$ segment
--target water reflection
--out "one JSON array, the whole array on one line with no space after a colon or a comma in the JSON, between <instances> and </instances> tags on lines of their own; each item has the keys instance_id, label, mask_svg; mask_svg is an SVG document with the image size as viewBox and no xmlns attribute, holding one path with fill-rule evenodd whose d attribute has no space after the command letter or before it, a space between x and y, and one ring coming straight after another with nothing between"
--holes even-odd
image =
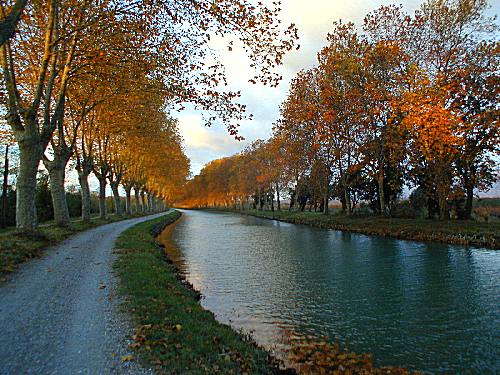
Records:
<instances>
[{"instance_id":1,"label":"water reflection","mask_svg":"<svg viewBox=\"0 0 500 375\"><path fill-rule=\"evenodd\" d=\"M500 294L500 254L493 251L388 239L295 225L237 215L187 211L172 233L171 240L176 246L174 257L189 280L204 295L203 306L213 311L219 320L252 333L259 343L279 351L286 347L290 335L328 336L357 352L374 352L377 364L405 365L411 368L435 372L452 372L495 373L500 367L499 333L500 309L497 301Z\"/></svg>"}]
</instances>

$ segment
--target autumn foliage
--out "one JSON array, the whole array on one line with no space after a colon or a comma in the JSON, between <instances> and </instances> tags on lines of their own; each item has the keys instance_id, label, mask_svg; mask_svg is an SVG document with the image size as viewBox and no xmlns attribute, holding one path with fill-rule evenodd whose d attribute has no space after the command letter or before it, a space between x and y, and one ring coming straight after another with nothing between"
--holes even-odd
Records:
<instances>
[{"instance_id":1,"label":"autumn foliage","mask_svg":"<svg viewBox=\"0 0 500 375\"><path fill-rule=\"evenodd\" d=\"M228 50L241 49L247 53L254 75L252 81L276 86L281 78L274 68L282 62L285 53L296 47L297 29L293 24L287 27L279 24L280 3L275 1L271 5L255 4L241 0L176 0L146 1L42 0L28 1L5 1L1 4L0 25L9 29L2 30L0 48L2 85L0 99L6 121L0 132L14 136L19 156L19 167L16 179L16 221L18 229L31 230L38 226L34 193L38 169L42 161L49 174L55 220L61 227L70 224L64 188L68 165L75 164L82 192L82 216L84 221L90 220L89 177L93 173L99 181L101 218L106 216L105 197L108 183L114 193L116 214L121 215L120 186L126 191L126 209L128 213L154 210L158 201L171 200L184 183L189 172L189 162L183 150L174 111L183 109L187 102L204 112L207 126L221 121L232 136L238 138L238 122L246 116L244 106L236 101L240 94L226 89L225 70L210 42L211 38L225 38Z\"/></svg>"},{"instance_id":2,"label":"autumn foliage","mask_svg":"<svg viewBox=\"0 0 500 375\"><path fill-rule=\"evenodd\" d=\"M350 214L361 200L367 202L372 210L382 215L392 214L406 186L424 198L428 216L444 219L455 217L465 219L471 218L473 196L479 191L487 190L496 179L500 139L498 100L499 43L495 38L497 27L495 20L484 16L488 5L484 0L426 0L413 15L406 14L401 6L383 6L367 15L361 29L350 23L336 22L327 37L327 44L318 54L318 65L312 69L300 71L291 83L288 96L281 106L281 117L275 124L272 137L267 141L258 142L240 154L210 163L188 184L186 195L179 203L188 206L206 206L263 207L266 201L272 210L274 198L284 192L290 199L290 206L303 210L307 204L327 214L330 199L338 199L344 212Z\"/></svg>"}]
</instances>

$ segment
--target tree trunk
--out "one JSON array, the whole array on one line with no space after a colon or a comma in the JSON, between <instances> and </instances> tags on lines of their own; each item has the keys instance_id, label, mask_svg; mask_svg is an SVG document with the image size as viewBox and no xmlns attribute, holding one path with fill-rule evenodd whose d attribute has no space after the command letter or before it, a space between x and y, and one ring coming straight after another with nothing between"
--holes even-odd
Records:
<instances>
[{"instance_id":1,"label":"tree trunk","mask_svg":"<svg viewBox=\"0 0 500 375\"><path fill-rule=\"evenodd\" d=\"M123 213L122 211L120 195L119 196L119 191L118 186L119 188L119 183L117 182L112 182L110 183L113 194L114 204L115 213L116 215L121 217Z\"/></svg>"},{"instance_id":2,"label":"tree trunk","mask_svg":"<svg viewBox=\"0 0 500 375\"><path fill-rule=\"evenodd\" d=\"M42 151L39 142L31 142L21 141L19 144L19 171L16 182L16 227L21 230L33 230L38 226L38 222L36 208L36 194L37 174L40 161L42 157Z\"/></svg>"},{"instance_id":3,"label":"tree trunk","mask_svg":"<svg viewBox=\"0 0 500 375\"><path fill-rule=\"evenodd\" d=\"M134 187L135 212L138 213L139 213L143 210L141 210L140 198L139 189L136 187Z\"/></svg>"},{"instance_id":4,"label":"tree trunk","mask_svg":"<svg viewBox=\"0 0 500 375\"><path fill-rule=\"evenodd\" d=\"M384 180L384 175L383 170L380 170L377 177L378 185L379 200L380 210L380 214L384 216L387 216L388 212L387 211L387 206L385 197Z\"/></svg>"},{"instance_id":5,"label":"tree trunk","mask_svg":"<svg viewBox=\"0 0 500 375\"><path fill-rule=\"evenodd\" d=\"M351 201L350 197L350 193L348 188L346 188L344 192L345 194L346 209L347 215L351 215L352 211Z\"/></svg>"},{"instance_id":6,"label":"tree trunk","mask_svg":"<svg viewBox=\"0 0 500 375\"><path fill-rule=\"evenodd\" d=\"M277 210L279 211L281 210L280 195L279 186L277 182L276 184L277 201Z\"/></svg>"},{"instance_id":7,"label":"tree trunk","mask_svg":"<svg viewBox=\"0 0 500 375\"><path fill-rule=\"evenodd\" d=\"M341 203L342 214L343 213L345 213L347 209L346 199L345 190L342 190L339 199Z\"/></svg>"},{"instance_id":8,"label":"tree trunk","mask_svg":"<svg viewBox=\"0 0 500 375\"><path fill-rule=\"evenodd\" d=\"M330 178L329 175L326 179L325 184L325 193L323 199L323 214L328 215L329 211L328 202L329 204L329 196L330 182Z\"/></svg>"},{"instance_id":9,"label":"tree trunk","mask_svg":"<svg viewBox=\"0 0 500 375\"><path fill-rule=\"evenodd\" d=\"M102 219L106 219L106 187L107 183L105 175L101 177L98 177L99 183L99 204L100 218Z\"/></svg>"},{"instance_id":10,"label":"tree trunk","mask_svg":"<svg viewBox=\"0 0 500 375\"><path fill-rule=\"evenodd\" d=\"M2 194L2 216L0 226L2 227L6 227L7 225L7 213L8 203L7 192L8 184L9 164L9 160L8 156L9 152L9 146L7 143L5 151L4 171L3 175Z\"/></svg>"},{"instance_id":11,"label":"tree trunk","mask_svg":"<svg viewBox=\"0 0 500 375\"><path fill-rule=\"evenodd\" d=\"M64 144L54 147L53 161L48 160L44 155L43 162L49 173L51 194L55 221L58 226L67 227L70 223L70 219L65 190L64 186L65 182L65 170L66 166L69 161L72 154L72 150Z\"/></svg>"},{"instance_id":12,"label":"tree trunk","mask_svg":"<svg viewBox=\"0 0 500 375\"><path fill-rule=\"evenodd\" d=\"M439 216L440 220L445 220L449 219L449 209L447 199L447 194L439 194Z\"/></svg>"},{"instance_id":13,"label":"tree trunk","mask_svg":"<svg viewBox=\"0 0 500 375\"><path fill-rule=\"evenodd\" d=\"M156 196L154 194L152 197L152 210L153 212L157 212Z\"/></svg>"},{"instance_id":14,"label":"tree trunk","mask_svg":"<svg viewBox=\"0 0 500 375\"><path fill-rule=\"evenodd\" d=\"M84 171L78 171L78 176L81 190L82 208L82 221L85 223L90 223L91 219L91 204L90 189L88 181L88 177L91 172L83 170Z\"/></svg>"},{"instance_id":15,"label":"tree trunk","mask_svg":"<svg viewBox=\"0 0 500 375\"><path fill-rule=\"evenodd\" d=\"M24 9L29 1L26 0L16 0L11 9L9 13L0 22L0 46L4 45L5 43L15 35L17 25L22 16Z\"/></svg>"},{"instance_id":16,"label":"tree trunk","mask_svg":"<svg viewBox=\"0 0 500 375\"><path fill-rule=\"evenodd\" d=\"M146 213L147 211L147 205L146 201L145 192L143 191L141 191L140 194L142 202L142 213Z\"/></svg>"},{"instance_id":17,"label":"tree trunk","mask_svg":"<svg viewBox=\"0 0 500 375\"><path fill-rule=\"evenodd\" d=\"M132 213L131 202L131 191L132 187L129 185L125 185L124 188L125 188L126 196L126 202L125 200L126 206L126 211L127 215L130 215Z\"/></svg>"},{"instance_id":18,"label":"tree trunk","mask_svg":"<svg viewBox=\"0 0 500 375\"><path fill-rule=\"evenodd\" d=\"M152 211L152 194L148 193L147 196L147 209L148 213L151 213Z\"/></svg>"},{"instance_id":19,"label":"tree trunk","mask_svg":"<svg viewBox=\"0 0 500 375\"><path fill-rule=\"evenodd\" d=\"M49 172L50 182L51 195L53 207L54 215L54 219L57 226L65 227L70 224L70 219L68 207L66 198L66 194L64 186L65 178L65 168L61 165L56 165L54 164L47 168Z\"/></svg>"},{"instance_id":20,"label":"tree trunk","mask_svg":"<svg viewBox=\"0 0 500 375\"><path fill-rule=\"evenodd\" d=\"M471 219L472 215L473 200L474 196L473 192L474 188L470 186L466 188L466 202L464 210L464 219L469 220Z\"/></svg>"}]
</instances>

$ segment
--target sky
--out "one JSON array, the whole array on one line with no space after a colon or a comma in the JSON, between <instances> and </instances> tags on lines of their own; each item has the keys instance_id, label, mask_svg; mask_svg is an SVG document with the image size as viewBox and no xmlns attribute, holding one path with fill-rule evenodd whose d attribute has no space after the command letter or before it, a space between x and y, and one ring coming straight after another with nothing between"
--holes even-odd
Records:
<instances>
[{"instance_id":1,"label":"sky","mask_svg":"<svg viewBox=\"0 0 500 375\"><path fill-rule=\"evenodd\" d=\"M277 88L272 88L258 84L254 85L247 81L253 76L244 53L236 48L231 52L226 50L222 41L214 39L212 47L220 50L221 59L227 67L228 89L242 92L241 103L247 105L248 112L253 114L253 120L241 122L240 133L246 141L235 141L227 132L223 125L208 128L203 125L202 114L193 109L188 109L172 115L179 119L180 131L184 139L186 152L191 161L191 170L195 175L209 161L239 152L247 145L257 139L267 139L271 133L272 126L279 116L279 105L286 97L291 79L302 69L308 69L316 64L316 56L320 49L326 45L326 35L332 28L332 23L340 19L353 22L361 27L364 16L371 11L391 2L378 0L367 1L359 0L282 0L282 8L281 19L284 25L295 23L299 29L300 49L289 53L277 71L283 76L283 80ZM407 0L399 2L411 13L420 6L421 0Z\"/></svg>"}]
</instances>

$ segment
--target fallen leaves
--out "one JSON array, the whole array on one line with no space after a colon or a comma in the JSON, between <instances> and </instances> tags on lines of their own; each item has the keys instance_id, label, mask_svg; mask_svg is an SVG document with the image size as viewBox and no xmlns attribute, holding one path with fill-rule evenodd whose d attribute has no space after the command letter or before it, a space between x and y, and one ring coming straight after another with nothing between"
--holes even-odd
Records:
<instances>
[{"instance_id":1,"label":"fallen leaves","mask_svg":"<svg viewBox=\"0 0 500 375\"><path fill-rule=\"evenodd\" d=\"M376 368L373 363L372 355L363 353L361 354L350 352L342 348L337 344L329 342L325 340L309 339L301 339L295 341L289 353L289 358L299 374L376 374L380 375L391 374L407 375L413 373L406 369L397 367L388 367Z\"/></svg>"},{"instance_id":2,"label":"fallen leaves","mask_svg":"<svg viewBox=\"0 0 500 375\"><path fill-rule=\"evenodd\" d=\"M134 342L128 345L129 348L136 349L140 348L146 341L146 336L144 332L144 331L149 330L152 328L152 324L145 324L147 325L143 325L136 327L135 333L132 336L132 340L133 338Z\"/></svg>"}]
</instances>

